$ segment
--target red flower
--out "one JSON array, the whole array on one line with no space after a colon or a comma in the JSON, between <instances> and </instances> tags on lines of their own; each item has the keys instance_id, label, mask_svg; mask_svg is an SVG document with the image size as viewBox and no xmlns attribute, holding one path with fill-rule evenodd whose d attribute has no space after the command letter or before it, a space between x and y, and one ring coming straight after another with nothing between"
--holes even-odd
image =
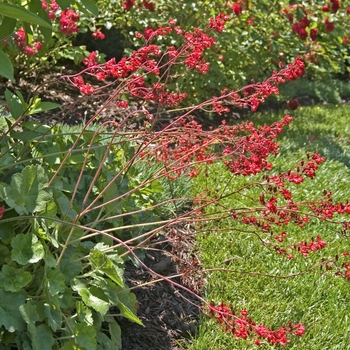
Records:
<instances>
[{"instance_id":1,"label":"red flower","mask_svg":"<svg viewBox=\"0 0 350 350\"><path fill-rule=\"evenodd\" d=\"M294 99L292 100L287 102L287 108L291 110L294 110L298 108L299 104L298 99Z\"/></svg>"},{"instance_id":2,"label":"red flower","mask_svg":"<svg viewBox=\"0 0 350 350\"><path fill-rule=\"evenodd\" d=\"M313 41L315 41L317 37L318 29L316 28L314 28L310 30L310 36Z\"/></svg>"},{"instance_id":3,"label":"red flower","mask_svg":"<svg viewBox=\"0 0 350 350\"><path fill-rule=\"evenodd\" d=\"M329 7L330 6L326 5L322 7L322 11L325 12L329 12Z\"/></svg>"},{"instance_id":4,"label":"red flower","mask_svg":"<svg viewBox=\"0 0 350 350\"><path fill-rule=\"evenodd\" d=\"M5 210L4 206L1 206L0 209L0 217L1 219Z\"/></svg>"},{"instance_id":5,"label":"red flower","mask_svg":"<svg viewBox=\"0 0 350 350\"><path fill-rule=\"evenodd\" d=\"M92 32L92 37L96 40L102 40L106 37L105 36L100 30L101 29L97 29L93 34Z\"/></svg>"},{"instance_id":6,"label":"red flower","mask_svg":"<svg viewBox=\"0 0 350 350\"><path fill-rule=\"evenodd\" d=\"M154 12L155 8L155 4L152 2L148 2L145 0L143 0L143 4L145 8L151 12Z\"/></svg>"},{"instance_id":7,"label":"red flower","mask_svg":"<svg viewBox=\"0 0 350 350\"><path fill-rule=\"evenodd\" d=\"M340 6L340 1L338 0L331 0L331 8L333 13L335 13L339 10Z\"/></svg>"},{"instance_id":8,"label":"red flower","mask_svg":"<svg viewBox=\"0 0 350 350\"><path fill-rule=\"evenodd\" d=\"M241 14L242 13L242 9L241 5L240 5L236 3L232 5L232 9L233 11L237 16Z\"/></svg>"},{"instance_id":9,"label":"red flower","mask_svg":"<svg viewBox=\"0 0 350 350\"><path fill-rule=\"evenodd\" d=\"M346 7L346 10L347 14L350 14L350 7L348 7L350 6Z\"/></svg>"},{"instance_id":10,"label":"red flower","mask_svg":"<svg viewBox=\"0 0 350 350\"><path fill-rule=\"evenodd\" d=\"M136 1L133 0L126 0L126 1L122 3L122 5L124 9L124 10L128 11L134 6L134 2Z\"/></svg>"},{"instance_id":11,"label":"red flower","mask_svg":"<svg viewBox=\"0 0 350 350\"><path fill-rule=\"evenodd\" d=\"M332 32L334 29L334 24L333 22L329 22L329 20L327 16L324 22L325 22L325 28L327 32Z\"/></svg>"}]
</instances>

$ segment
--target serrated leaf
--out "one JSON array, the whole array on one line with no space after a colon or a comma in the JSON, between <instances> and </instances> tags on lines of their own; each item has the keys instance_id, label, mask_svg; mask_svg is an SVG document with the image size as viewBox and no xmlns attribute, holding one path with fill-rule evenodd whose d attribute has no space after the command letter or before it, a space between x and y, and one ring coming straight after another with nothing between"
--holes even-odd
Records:
<instances>
[{"instance_id":1,"label":"serrated leaf","mask_svg":"<svg viewBox=\"0 0 350 350\"><path fill-rule=\"evenodd\" d=\"M45 324L42 324L37 327L30 327L29 329L32 342L32 349L35 350L52 350L52 348L55 343L52 333L49 327Z\"/></svg>"},{"instance_id":2,"label":"serrated leaf","mask_svg":"<svg viewBox=\"0 0 350 350\"><path fill-rule=\"evenodd\" d=\"M39 314L38 314L36 305L35 305L30 301L20 306L19 309L20 312L24 321L28 324L37 322L38 320L39 322Z\"/></svg>"},{"instance_id":3,"label":"serrated leaf","mask_svg":"<svg viewBox=\"0 0 350 350\"><path fill-rule=\"evenodd\" d=\"M51 24L45 21L35 14L29 11L23 7L6 3L0 3L0 13L4 16L5 16L16 19L17 20L31 23L40 25L47 28L51 28Z\"/></svg>"},{"instance_id":4,"label":"serrated leaf","mask_svg":"<svg viewBox=\"0 0 350 350\"><path fill-rule=\"evenodd\" d=\"M85 305L82 302L78 301L77 300L76 307L77 313L80 321L89 325L93 325L93 321L94 322L91 310Z\"/></svg>"},{"instance_id":5,"label":"serrated leaf","mask_svg":"<svg viewBox=\"0 0 350 350\"><path fill-rule=\"evenodd\" d=\"M1 49L0 52L0 75L12 81L13 82L15 81L14 76L14 71L13 66L10 59L9 58Z\"/></svg>"},{"instance_id":6,"label":"serrated leaf","mask_svg":"<svg viewBox=\"0 0 350 350\"><path fill-rule=\"evenodd\" d=\"M21 268L16 268L8 265L4 265L1 272L0 273L0 283L6 291L15 292L17 292L27 285L32 279L32 278L31 274L27 271L26 271Z\"/></svg>"},{"instance_id":7,"label":"serrated leaf","mask_svg":"<svg viewBox=\"0 0 350 350\"><path fill-rule=\"evenodd\" d=\"M113 344L113 349L122 349L122 343L121 330L119 324L115 322L111 323L109 323L109 334L111 335L111 339Z\"/></svg>"},{"instance_id":8,"label":"serrated leaf","mask_svg":"<svg viewBox=\"0 0 350 350\"><path fill-rule=\"evenodd\" d=\"M44 247L38 239L36 235L29 233L25 234L17 234L11 241L12 250L11 255L11 259L22 265L26 265L28 263L36 263L44 257Z\"/></svg>"},{"instance_id":9,"label":"serrated leaf","mask_svg":"<svg viewBox=\"0 0 350 350\"><path fill-rule=\"evenodd\" d=\"M75 325L74 330L75 342L80 346L86 349L87 350L96 350L97 345L96 338L96 332L93 326L88 325L84 323L80 323Z\"/></svg>"},{"instance_id":10,"label":"serrated leaf","mask_svg":"<svg viewBox=\"0 0 350 350\"><path fill-rule=\"evenodd\" d=\"M69 258L68 257L64 257L61 261L59 265L59 268L61 272L65 279L65 283L70 283L70 281L78 275L82 270L82 264L74 259L74 256L73 256Z\"/></svg>"},{"instance_id":11,"label":"serrated leaf","mask_svg":"<svg viewBox=\"0 0 350 350\"><path fill-rule=\"evenodd\" d=\"M137 317L135 306L137 301L135 294L131 293L128 287L121 287L109 280L102 280L97 282L111 302L118 307L122 316L140 325L143 325L142 321Z\"/></svg>"},{"instance_id":12,"label":"serrated leaf","mask_svg":"<svg viewBox=\"0 0 350 350\"><path fill-rule=\"evenodd\" d=\"M26 325L19 311L20 306L25 303L26 297L26 293L22 290L16 293L4 291L3 289L0 289L0 326L4 326L9 332L22 331L26 329Z\"/></svg>"},{"instance_id":13,"label":"serrated leaf","mask_svg":"<svg viewBox=\"0 0 350 350\"><path fill-rule=\"evenodd\" d=\"M58 270L54 269L50 269L46 274L45 278L46 280L46 285L51 296L54 296L58 294L64 293L64 292L66 288L64 275Z\"/></svg>"},{"instance_id":14,"label":"serrated leaf","mask_svg":"<svg viewBox=\"0 0 350 350\"><path fill-rule=\"evenodd\" d=\"M44 305L44 311L48 324L52 330L54 332L55 332L60 329L61 329L62 319L62 315L61 311L54 306L55 305L50 305L46 303Z\"/></svg>"},{"instance_id":15,"label":"serrated leaf","mask_svg":"<svg viewBox=\"0 0 350 350\"><path fill-rule=\"evenodd\" d=\"M4 189L5 193L5 201L9 207L14 208L19 215L24 215L45 210L46 206L52 199L52 193L48 190L46 188L48 184L48 178L45 172L45 169L39 165L31 165L24 168L21 173L13 174L10 186L6 186Z\"/></svg>"},{"instance_id":16,"label":"serrated leaf","mask_svg":"<svg viewBox=\"0 0 350 350\"><path fill-rule=\"evenodd\" d=\"M97 249L93 249L90 253L90 261L93 269L102 273L106 274L109 278L120 286L122 287L124 286L123 275L123 269L119 268L112 260L108 258L106 254Z\"/></svg>"},{"instance_id":17,"label":"serrated leaf","mask_svg":"<svg viewBox=\"0 0 350 350\"><path fill-rule=\"evenodd\" d=\"M96 1L90 0L81 0L81 2L85 8L89 10L93 15L97 16L99 15L99 11L98 7L95 2Z\"/></svg>"},{"instance_id":18,"label":"serrated leaf","mask_svg":"<svg viewBox=\"0 0 350 350\"><path fill-rule=\"evenodd\" d=\"M72 286L73 290L77 291L80 296L85 304L86 305L91 307L104 316L107 312L110 306L106 296L101 289L96 287L92 287L88 288L86 284L76 279L74 285Z\"/></svg>"}]
</instances>

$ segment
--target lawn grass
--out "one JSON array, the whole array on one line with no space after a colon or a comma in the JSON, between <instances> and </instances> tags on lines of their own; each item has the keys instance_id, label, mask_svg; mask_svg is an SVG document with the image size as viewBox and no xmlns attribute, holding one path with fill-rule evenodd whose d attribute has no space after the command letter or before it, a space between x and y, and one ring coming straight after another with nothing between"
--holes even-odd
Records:
<instances>
[{"instance_id":1,"label":"lawn grass","mask_svg":"<svg viewBox=\"0 0 350 350\"><path fill-rule=\"evenodd\" d=\"M350 241L341 236L337 227L316 221L302 229L298 227L288 227L288 235L297 241L306 240L319 235L329 243L322 251L313 253L306 257L298 256L290 260L266 249L255 235L241 232L244 228L232 220L225 219L218 222L206 225L198 235L198 247L204 268L217 268L222 267L242 272L231 273L214 271L209 272L205 287L205 296L208 301L232 303L236 310L246 309L255 323L277 328L290 320L294 323L302 322L307 330L303 337L295 337L284 349L337 350L350 349L350 282L332 274L324 275L318 269L300 276L287 279L256 276L243 273L245 271L253 271L278 276L286 275L303 271L321 261L322 258L334 258L336 254L350 250ZM325 189L332 190L336 200L350 199L350 105L302 107L293 112L294 119L289 128L280 135L280 153L274 161L274 171L286 170L301 159L305 153L319 152L328 159L321 166L314 180L307 181L298 187L298 195L300 199L316 198ZM197 335L185 348L191 350L251 349L255 347L251 341L242 340L236 341L232 335L222 332L216 321L203 316ZM253 178L234 177L220 164L210 170L210 178L202 175L195 180L196 192L207 188L228 191L243 185ZM281 118L283 114L265 113L256 115L251 119L257 124L268 124ZM223 204L233 207L245 205L249 205L249 199L242 196L225 198ZM272 345L264 344L261 349L273 349ZM231 185L224 188L229 180ZM209 208L214 211L218 208Z\"/></svg>"}]
</instances>

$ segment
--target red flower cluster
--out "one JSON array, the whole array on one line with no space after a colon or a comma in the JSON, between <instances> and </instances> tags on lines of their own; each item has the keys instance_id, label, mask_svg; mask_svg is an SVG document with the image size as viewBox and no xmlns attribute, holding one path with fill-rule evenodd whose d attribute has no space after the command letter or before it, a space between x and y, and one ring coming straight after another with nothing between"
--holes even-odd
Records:
<instances>
[{"instance_id":1,"label":"red flower cluster","mask_svg":"<svg viewBox=\"0 0 350 350\"><path fill-rule=\"evenodd\" d=\"M134 6L135 0L127 0L122 3L122 8L123 6L124 10L128 11L131 10L132 7Z\"/></svg>"},{"instance_id":2,"label":"red flower cluster","mask_svg":"<svg viewBox=\"0 0 350 350\"><path fill-rule=\"evenodd\" d=\"M66 35L70 35L74 33L77 33L79 30L76 23L79 21L79 14L72 9L66 9L61 12L60 17L59 24L60 22L60 29L62 33Z\"/></svg>"},{"instance_id":3,"label":"red flower cluster","mask_svg":"<svg viewBox=\"0 0 350 350\"><path fill-rule=\"evenodd\" d=\"M232 10L238 17L242 12L242 8L240 4L236 3L232 5Z\"/></svg>"},{"instance_id":4,"label":"red flower cluster","mask_svg":"<svg viewBox=\"0 0 350 350\"><path fill-rule=\"evenodd\" d=\"M15 40L16 44L22 52L29 56L33 56L36 53L42 49L42 43L39 41L34 42L36 41L31 42L29 46L27 45L27 41L25 32L23 28L20 28L17 32L15 36Z\"/></svg>"},{"instance_id":5,"label":"red flower cluster","mask_svg":"<svg viewBox=\"0 0 350 350\"><path fill-rule=\"evenodd\" d=\"M310 24L309 18L308 20L307 16L304 16L296 23L292 25L292 31L297 34L298 34L301 39L304 40L308 37L308 33L306 30L307 26L308 28Z\"/></svg>"},{"instance_id":6,"label":"red flower cluster","mask_svg":"<svg viewBox=\"0 0 350 350\"><path fill-rule=\"evenodd\" d=\"M327 242L323 241L319 235L315 238L317 239L310 242L309 243L305 241L299 242L298 244L294 244L294 249L298 251L304 256L308 256L309 252L315 252L315 251L323 249L327 244Z\"/></svg>"},{"instance_id":7,"label":"red flower cluster","mask_svg":"<svg viewBox=\"0 0 350 350\"><path fill-rule=\"evenodd\" d=\"M298 108L299 104L299 103L298 99L294 99L287 102L287 108L291 110L294 110Z\"/></svg>"},{"instance_id":8,"label":"red flower cluster","mask_svg":"<svg viewBox=\"0 0 350 350\"><path fill-rule=\"evenodd\" d=\"M93 52L90 52L89 57L84 58L82 62L85 66L90 67L92 67L98 65L97 58L97 53L95 51L91 51Z\"/></svg>"},{"instance_id":9,"label":"red flower cluster","mask_svg":"<svg viewBox=\"0 0 350 350\"><path fill-rule=\"evenodd\" d=\"M101 40L105 39L105 35L99 30L101 29L97 29L93 34L92 32L92 37L96 40Z\"/></svg>"},{"instance_id":10,"label":"red flower cluster","mask_svg":"<svg viewBox=\"0 0 350 350\"><path fill-rule=\"evenodd\" d=\"M328 32L332 32L334 29L334 24L333 22L329 22L329 18L327 16L324 21L325 25L325 30Z\"/></svg>"},{"instance_id":11,"label":"red flower cluster","mask_svg":"<svg viewBox=\"0 0 350 350\"><path fill-rule=\"evenodd\" d=\"M228 306L223 302L218 305L216 305L212 302L209 306L210 313L220 324L223 331L232 333L237 339L247 339L252 336L256 345L261 345L263 340L265 340L271 344L284 346L290 342L289 335L301 336L306 332L302 324L294 324L290 322L286 325L275 330L269 328L262 324L258 325L252 319L248 317L249 313L245 310L240 310L239 315L235 312L232 305Z\"/></svg>"},{"instance_id":12,"label":"red flower cluster","mask_svg":"<svg viewBox=\"0 0 350 350\"><path fill-rule=\"evenodd\" d=\"M222 14L220 14L212 19L210 19L210 23L208 27L210 29L214 29L219 33L220 33L224 30L225 22L229 20L229 16L221 13Z\"/></svg>"},{"instance_id":13,"label":"red flower cluster","mask_svg":"<svg viewBox=\"0 0 350 350\"><path fill-rule=\"evenodd\" d=\"M50 5L48 8L48 5L46 1L45 0L41 0L42 7L46 12L47 10L48 16L51 21L55 19L56 15L55 14L55 10L56 12L59 8L59 6L56 1L57 0L52 0Z\"/></svg>"},{"instance_id":14,"label":"red flower cluster","mask_svg":"<svg viewBox=\"0 0 350 350\"><path fill-rule=\"evenodd\" d=\"M155 3L151 1L143 0L142 3L145 9L150 10L148 11L154 12L155 8ZM127 0L122 3L122 7L123 7L125 11L130 11L134 5L135 4L135 0Z\"/></svg>"}]
</instances>

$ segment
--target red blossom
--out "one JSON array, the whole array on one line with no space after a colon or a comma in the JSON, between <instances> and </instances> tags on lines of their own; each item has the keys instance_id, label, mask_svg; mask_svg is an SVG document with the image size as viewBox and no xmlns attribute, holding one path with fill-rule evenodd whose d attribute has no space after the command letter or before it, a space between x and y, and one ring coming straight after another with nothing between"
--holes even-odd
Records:
<instances>
[{"instance_id":1,"label":"red blossom","mask_svg":"<svg viewBox=\"0 0 350 350\"><path fill-rule=\"evenodd\" d=\"M242 8L240 4L236 3L235 2L232 6L232 10L238 17L242 12Z\"/></svg>"},{"instance_id":2,"label":"red blossom","mask_svg":"<svg viewBox=\"0 0 350 350\"><path fill-rule=\"evenodd\" d=\"M313 41L316 41L317 37L318 29L316 28L314 28L310 30L310 36Z\"/></svg>"},{"instance_id":3,"label":"red blossom","mask_svg":"<svg viewBox=\"0 0 350 350\"><path fill-rule=\"evenodd\" d=\"M331 9L333 13L336 13L340 8L340 0L331 0Z\"/></svg>"},{"instance_id":4,"label":"red blossom","mask_svg":"<svg viewBox=\"0 0 350 350\"><path fill-rule=\"evenodd\" d=\"M99 30L101 29L97 29L93 34L92 32L92 37L96 40L101 40L105 39L105 35Z\"/></svg>"},{"instance_id":5,"label":"red blossom","mask_svg":"<svg viewBox=\"0 0 350 350\"><path fill-rule=\"evenodd\" d=\"M2 218L5 210L5 207L4 206L0 206L0 220Z\"/></svg>"},{"instance_id":6,"label":"red blossom","mask_svg":"<svg viewBox=\"0 0 350 350\"><path fill-rule=\"evenodd\" d=\"M155 3L150 1L151 2L147 2L146 0L143 0L143 6L148 10L151 12L154 12L155 8Z\"/></svg>"},{"instance_id":7,"label":"red blossom","mask_svg":"<svg viewBox=\"0 0 350 350\"><path fill-rule=\"evenodd\" d=\"M291 110L294 110L298 108L299 104L299 103L298 99L294 99L287 102L287 108Z\"/></svg>"},{"instance_id":8,"label":"red blossom","mask_svg":"<svg viewBox=\"0 0 350 350\"><path fill-rule=\"evenodd\" d=\"M122 3L122 8L123 6L124 10L128 11L131 10L131 9L134 5L135 1L133 0L127 0Z\"/></svg>"},{"instance_id":9,"label":"red blossom","mask_svg":"<svg viewBox=\"0 0 350 350\"><path fill-rule=\"evenodd\" d=\"M62 33L66 35L70 35L79 31L76 24L79 20L79 14L72 9L66 9L61 12L60 17L59 24L60 22L60 29Z\"/></svg>"}]
</instances>

